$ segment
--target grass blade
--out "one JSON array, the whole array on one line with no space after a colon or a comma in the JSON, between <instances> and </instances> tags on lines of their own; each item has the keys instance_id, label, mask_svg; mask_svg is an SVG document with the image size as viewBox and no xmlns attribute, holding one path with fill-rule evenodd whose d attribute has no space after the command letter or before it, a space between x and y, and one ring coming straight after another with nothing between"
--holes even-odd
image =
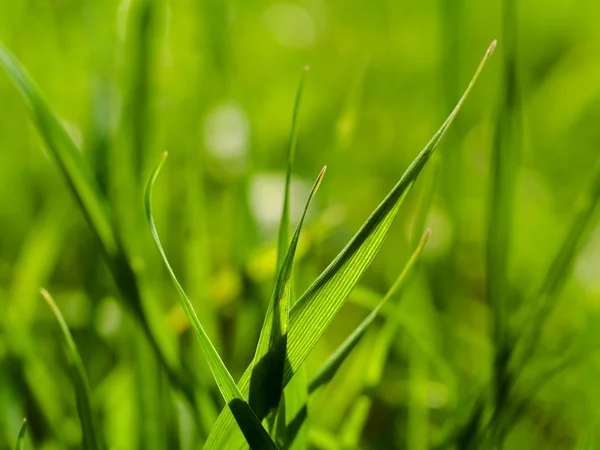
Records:
<instances>
[{"instance_id":1,"label":"grass blade","mask_svg":"<svg viewBox=\"0 0 600 450\"><path fill-rule=\"evenodd\" d=\"M389 299L398 293L405 281L408 274L418 259L430 235L430 230L427 230L422 237L418 245L392 286L376 306L351 334L326 361L312 377L309 383L309 393L314 393L317 389L331 380L339 368L364 335Z\"/></svg>"},{"instance_id":2,"label":"grass blade","mask_svg":"<svg viewBox=\"0 0 600 450\"><path fill-rule=\"evenodd\" d=\"M58 307L51 296L46 290L42 289L41 294L54 314L65 340L69 353L70 362L72 367L71 376L76 392L76 397L77 409L82 429L83 442L82 447L87 450L100 450L102 447L94 420L92 409L91 392L87 376L84 365L68 327Z\"/></svg>"},{"instance_id":3,"label":"grass blade","mask_svg":"<svg viewBox=\"0 0 600 450\"><path fill-rule=\"evenodd\" d=\"M285 184L284 199L278 239L278 246L277 267L280 267L284 259L289 240L290 214L290 200L291 178L297 143L298 131L298 117L300 105L306 77L309 67L306 66L300 80L297 90L292 119L292 124L288 154L288 161L286 173Z\"/></svg>"},{"instance_id":4,"label":"grass blade","mask_svg":"<svg viewBox=\"0 0 600 450\"><path fill-rule=\"evenodd\" d=\"M26 105L30 115L42 138L58 165L90 227L98 239L117 287L121 293L124 303L135 315L175 386L181 389L187 400L194 406L194 397L187 379L178 366L176 360L164 351L157 338L161 333L155 330L148 320L143 308L141 296L135 274L124 251L114 226L104 197L83 157L56 116L52 112L38 88L14 56L0 42L0 63L17 89Z\"/></svg>"},{"instance_id":5,"label":"grass blade","mask_svg":"<svg viewBox=\"0 0 600 450\"><path fill-rule=\"evenodd\" d=\"M388 195L376 209L357 233L337 257L308 289L291 309L288 339L288 358L284 374L284 385L288 382L295 370L299 368L337 312L342 306L346 298L369 265L383 242L398 211L400 205L461 108L496 45L495 40L490 46L463 95L454 109L433 137L409 167ZM223 411L214 427L205 445L205 449L235 448L231 441L240 438L232 432L233 418ZM249 389L250 372L246 370L239 383L242 391Z\"/></svg>"},{"instance_id":6,"label":"grass blade","mask_svg":"<svg viewBox=\"0 0 600 450\"><path fill-rule=\"evenodd\" d=\"M487 300L492 313L492 329L494 349L494 362L493 379L494 399L498 411L502 409L507 396L508 384L507 364L511 347L508 334L509 315L514 307L509 296L508 270L512 233L517 166L522 144L520 95L518 89L516 63L516 42L514 30L516 30L515 11L515 0L508 0L503 3L503 35L505 47L503 54L503 80L502 99L497 116L490 170L492 187L489 202L487 252L487 283L486 290Z\"/></svg>"},{"instance_id":7,"label":"grass blade","mask_svg":"<svg viewBox=\"0 0 600 450\"><path fill-rule=\"evenodd\" d=\"M330 381L335 375L343 363L368 330L390 298L397 295L404 285L408 275L418 259L430 235L430 230L426 230L416 248L403 269L389 290L368 315L317 371L310 380L308 389L310 395ZM390 317L375 344L375 349L381 349L375 354L382 355L378 358L374 356L370 366L383 365L385 361L390 340L398 325L396 317ZM343 428L348 431L352 427L360 434L370 407L370 401L368 394L364 394L368 405L364 406L365 400L359 400L360 405L356 404L351 416L356 427L348 426ZM372 374L381 372L382 366L378 372L370 369L367 381L374 385L379 382L378 376ZM305 414L296 418L292 421L297 428L306 418ZM358 433L355 439L347 439L353 445L357 445ZM287 437L293 442L293 432ZM363 413L358 413L362 409Z\"/></svg>"},{"instance_id":8,"label":"grass blade","mask_svg":"<svg viewBox=\"0 0 600 450\"><path fill-rule=\"evenodd\" d=\"M17 450L24 450L25 446L25 438L27 426L27 422L26 419L24 419L18 436L17 441L15 448Z\"/></svg>"},{"instance_id":9,"label":"grass blade","mask_svg":"<svg viewBox=\"0 0 600 450\"><path fill-rule=\"evenodd\" d=\"M301 230L309 205L320 185L325 173L326 168L324 167L317 178L308 197L301 217L279 270L276 280L272 298L268 308L260 335L254 358L250 384L249 403L261 421L270 410L278 406L283 387L283 378L287 349L287 340L289 313L291 298L292 269L296 250Z\"/></svg>"},{"instance_id":10,"label":"grass blade","mask_svg":"<svg viewBox=\"0 0 600 450\"><path fill-rule=\"evenodd\" d=\"M290 196L291 178L297 141L299 108L306 76L310 67L306 66L300 80L297 91L292 118L292 123L290 139L290 144L288 148L288 160L285 183L284 201L280 225L276 268L280 268L288 246L290 222ZM277 424L274 435L276 442L285 442L289 424L287 418L296 416L300 408L304 408L308 397L305 371L302 367L288 384L283 392L283 396L277 415ZM306 446L305 433L299 431L299 436L295 443L295 450L303 450ZM294 276L292 272L291 279L291 303L295 302L294 283Z\"/></svg>"},{"instance_id":11,"label":"grass blade","mask_svg":"<svg viewBox=\"0 0 600 450\"><path fill-rule=\"evenodd\" d=\"M152 173L146 186L145 197L145 214L154 240L163 262L177 291L180 301L203 351L214 378L222 395L230 409L251 448L256 449L273 449L277 448L241 393L220 357L197 316L192 304L185 293L172 268L163 249L157 232L152 213L151 200L152 189L158 175L167 157L167 153L165 153Z\"/></svg>"}]
</instances>

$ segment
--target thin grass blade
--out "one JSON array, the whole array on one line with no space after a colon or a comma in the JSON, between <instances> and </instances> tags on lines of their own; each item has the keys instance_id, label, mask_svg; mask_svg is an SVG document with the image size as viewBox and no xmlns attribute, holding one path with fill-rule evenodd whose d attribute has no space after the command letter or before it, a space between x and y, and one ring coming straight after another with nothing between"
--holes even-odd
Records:
<instances>
[{"instance_id":1,"label":"thin grass blade","mask_svg":"<svg viewBox=\"0 0 600 450\"><path fill-rule=\"evenodd\" d=\"M314 393L317 389L330 381L351 352L355 347L375 320L386 303L400 291L408 275L418 259L430 235L430 230L427 230L422 237L418 245L392 286L385 295L371 312L359 325L352 333L324 363L311 378L309 385L309 393Z\"/></svg>"},{"instance_id":2,"label":"thin grass blade","mask_svg":"<svg viewBox=\"0 0 600 450\"><path fill-rule=\"evenodd\" d=\"M454 109L441 127L409 167L388 195L372 214L343 250L308 289L291 309L288 337L288 356L284 373L284 387L304 361L326 328L344 303L347 297L375 256L387 234L403 200L463 105L496 45L495 40L490 46L463 95ZM234 442L239 440L234 431L233 418L224 410L217 421L205 445L205 449L237 448ZM246 370L239 383L242 392L249 390L250 371Z\"/></svg>"},{"instance_id":3,"label":"thin grass blade","mask_svg":"<svg viewBox=\"0 0 600 450\"><path fill-rule=\"evenodd\" d=\"M297 90L293 112L290 140L288 151L288 161L287 165L284 192L284 199L278 239L278 245L277 268L279 268L284 260L289 240L290 216L290 200L291 178L297 143L298 133L298 121L299 111L307 73L310 67L306 66L300 80Z\"/></svg>"},{"instance_id":4,"label":"thin grass blade","mask_svg":"<svg viewBox=\"0 0 600 450\"><path fill-rule=\"evenodd\" d=\"M292 269L297 246L303 223L311 201L319 187L324 176L326 168L324 167L317 178L307 199L302 215L293 235L277 276L271 301L268 308L260 335L254 358L250 384L249 403L259 419L262 420L270 410L278 406L283 388L283 373L286 359L288 326L291 297Z\"/></svg>"},{"instance_id":5,"label":"thin grass blade","mask_svg":"<svg viewBox=\"0 0 600 450\"><path fill-rule=\"evenodd\" d=\"M515 31L516 27L515 13L516 4L515 0L506 0L503 4L503 35L505 47L503 53L503 80L502 99L497 116L490 170L492 183L489 202L487 241L487 283L486 290L487 300L492 313L492 332L494 348L494 395L497 409L501 410L507 395L507 365L511 346L508 327L509 319L515 306L509 292L508 270L512 236L517 168L522 146L521 115L521 103L517 80Z\"/></svg>"},{"instance_id":6,"label":"thin grass blade","mask_svg":"<svg viewBox=\"0 0 600 450\"><path fill-rule=\"evenodd\" d=\"M82 429L82 434L83 440L82 447L87 450L99 450L103 448L100 439L95 422L92 409L91 392L87 376L84 365L69 329L58 307L51 296L46 290L42 289L41 294L51 309L63 334L69 353L70 362L72 367L71 376L76 392L76 397L77 409Z\"/></svg>"},{"instance_id":7,"label":"thin grass blade","mask_svg":"<svg viewBox=\"0 0 600 450\"><path fill-rule=\"evenodd\" d=\"M159 253L179 296L180 301L203 351L214 378L222 395L236 420L248 443L252 449L277 449L275 445L238 388L203 327L194 309L183 288L179 282L170 264L164 251L157 232L152 213L151 198L153 186L168 154L164 153L162 158L152 173L146 186L145 197L145 212L149 227Z\"/></svg>"},{"instance_id":8,"label":"thin grass blade","mask_svg":"<svg viewBox=\"0 0 600 450\"><path fill-rule=\"evenodd\" d=\"M26 419L24 419L18 436L17 441L15 448L17 450L24 450L25 446L25 438L27 426L27 422Z\"/></svg>"}]
</instances>

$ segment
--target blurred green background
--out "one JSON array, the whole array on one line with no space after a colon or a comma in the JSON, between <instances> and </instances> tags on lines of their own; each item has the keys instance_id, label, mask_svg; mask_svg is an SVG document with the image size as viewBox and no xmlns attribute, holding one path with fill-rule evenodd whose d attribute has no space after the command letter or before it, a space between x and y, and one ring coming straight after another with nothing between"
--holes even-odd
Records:
<instances>
[{"instance_id":1,"label":"blurred green background","mask_svg":"<svg viewBox=\"0 0 600 450\"><path fill-rule=\"evenodd\" d=\"M433 0L324 1L191 0L0 0L0 39L22 61L83 153L108 198L156 322L164 332L163 341L197 377L197 389L206 392L203 430L198 428L166 378L132 317L123 310L97 243L8 78L0 74L0 448L12 448L23 416L29 417L29 449L78 448L81 434L58 327L37 291L44 286L54 295L75 337L89 375L101 430L110 449L198 448L223 404L160 261L143 218L142 190L151 168L164 150L170 155L155 192L156 219L167 253L226 364L237 379L252 358L272 285L294 95L304 66L310 66L299 118L299 136L292 188L292 224L296 222L313 179L325 163L329 168L300 241L296 291L302 292L329 263L387 193L455 105L491 40L499 38L498 49L458 118L404 205L379 255L308 360L307 373L311 374L353 329L396 278L426 224L433 232L420 264L395 313L398 322L380 381L372 389L373 404L359 440L361 448L431 449L451 441L488 397L494 356L490 325L493 314L486 299L486 248L492 179L492 154L506 93L506 61L514 61L518 103L511 111L519 116L518 151L511 153L516 169L507 269L508 326L516 336L527 326L518 313L540 286L593 174L600 145L600 7L595 0L529 0L517 1L511 14L501 1ZM600 331L600 228L591 228L532 357L505 403L521 406L505 436L505 449L593 448L600 418ZM343 427L364 386L382 320L364 340L333 382L310 403L310 446L337 449L334 436L353 432ZM429 195L434 196L424 224L417 217ZM506 56L510 41L516 50L512 60Z\"/></svg>"}]
</instances>

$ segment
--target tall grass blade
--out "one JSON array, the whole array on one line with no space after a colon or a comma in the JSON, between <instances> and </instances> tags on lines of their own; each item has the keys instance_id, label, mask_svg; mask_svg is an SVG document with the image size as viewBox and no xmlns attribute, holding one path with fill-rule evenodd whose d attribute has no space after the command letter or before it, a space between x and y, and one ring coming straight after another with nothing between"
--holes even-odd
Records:
<instances>
[{"instance_id":1,"label":"tall grass blade","mask_svg":"<svg viewBox=\"0 0 600 450\"><path fill-rule=\"evenodd\" d=\"M24 450L25 446L25 438L27 426L27 422L26 419L24 419L18 436L17 441L15 448L17 450Z\"/></svg>"},{"instance_id":2,"label":"tall grass blade","mask_svg":"<svg viewBox=\"0 0 600 450\"><path fill-rule=\"evenodd\" d=\"M260 335L254 358L250 384L249 403L260 420L264 418L270 410L278 406L283 388L283 373L286 361L289 312L291 299L292 268L299 238L303 223L311 201L320 185L325 173L326 168L324 166L314 184L306 202L303 212L278 273L271 301L268 308Z\"/></svg>"},{"instance_id":3,"label":"tall grass blade","mask_svg":"<svg viewBox=\"0 0 600 450\"><path fill-rule=\"evenodd\" d=\"M373 323L388 300L397 294L404 284L407 276L418 259L430 235L430 230L427 230L422 237L418 245L392 286L376 306L351 334L326 361L311 378L309 385L309 393L314 393L317 389L331 380L339 368ZM391 317L390 321L394 321Z\"/></svg>"},{"instance_id":4,"label":"tall grass blade","mask_svg":"<svg viewBox=\"0 0 600 450\"><path fill-rule=\"evenodd\" d=\"M13 55L0 42L0 63L19 92L42 138L52 154L90 226L100 243L115 282L125 304L135 315L168 373L174 385L180 388L190 403L194 405L194 399L190 385L178 366L176 361L166 353L156 337L161 333L157 332L146 318L137 281L133 270L124 251L114 226L104 197L82 155L60 122L50 109L41 93Z\"/></svg>"},{"instance_id":5,"label":"tall grass blade","mask_svg":"<svg viewBox=\"0 0 600 450\"><path fill-rule=\"evenodd\" d=\"M82 447L87 450L99 450L103 448L95 423L92 409L91 392L87 376L84 365L68 327L58 307L48 292L42 288L41 294L54 314L65 340L68 349L71 366L71 377L76 393L76 397L77 409L82 429L83 442Z\"/></svg>"},{"instance_id":6,"label":"tall grass blade","mask_svg":"<svg viewBox=\"0 0 600 450\"><path fill-rule=\"evenodd\" d=\"M277 449L275 445L238 388L203 327L192 305L170 265L159 238L153 218L151 202L152 189L158 175L167 157L167 153L165 153L153 171L146 186L145 197L145 214L154 240L163 262L177 291L181 304L191 324L195 334L199 342L211 371L221 393L236 420L248 443L252 449Z\"/></svg>"},{"instance_id":7,"label":"tall grass blade","mask_svg":"<svg viewBox=\"0 0 600 450\"><path fill-rule=\"evenodd\" d=\"M497 116L490 170L492 184L489 203L487 251L487 300L492 312L492 327L494 350L494 368L493 372L494 394L498 410L502 408L508 388L507 375L507 365L510 349L508 323L515 302L509 297L508 274L509 255L511 246L517 166L522 145L521 126L521 113L520 94L518 90L516 61L515 16L515 1L507 0L503 4L503 35L504 39L503 64L503 87L501 91L502 99Z\"/></svg>"},{"instance_id":8,"label":"tall grass blade","mask_svg":"<svg viewBox=\"0 0 600 450\"><path fill-rule=\"evenodd\" d=\"M306 66L299 82L293 109L291 131L285 182L284 202L280 224L277 254L277 270L280 268L289 244L291 174L293 169L298 133L298 120L300 104L305 81L309 67ZM290 381L283 393L283 397L277 415L278 420L274 435L276 442L285 442L286 438L289 417L293 417L299 412L298 408L303 408L306 403L308 394L307 390L305 369L301 368ZM299 433L299 437L295 442L295 450L302 450L306 448L305 432ZM294 289L294 276L292 272L290 284L291 288L290 300L292 305L296 300Z\"/></svg>"},{"instance_id":9,"label":"tall grass blade","mask_svg":"<svg viewBox=\"0 0 600 450\"><path fill-rule=\"evenodd\" d=\"M298 120L299 110L305 83L306 77L309 67L306 66L302 75L298 86L293 110L290 140L288 151L288 160L286 172L284 198L278 240L277 268L279 268L284 260L289 240L290 216L290 200L291 178L297 143L298 133Z\"/></svg>"},{"instance_id":10,"label":"tall grass blade","mask_svg":"<svg viewBox=\"0 0 600 450\"><path fill-rule=\"evenodd\" d=\"M288 335L288 356L284 373L284 386L288 382L295 371L299 368L336 314L342 306L347 297L375 256L387 234L403 200L449 127L456 117L496 45L495 40L490 46L463 95L449 116L383 201L375 210L343 250L299 299L290 311L290 323ZM234 432L232 417L225 411L220 416L204 447L208 449L235 448L231 441L239 438ZM248 390L250 374L248 369L242 377L239 384L243 392Z\"/></svg>"}]
</instances>

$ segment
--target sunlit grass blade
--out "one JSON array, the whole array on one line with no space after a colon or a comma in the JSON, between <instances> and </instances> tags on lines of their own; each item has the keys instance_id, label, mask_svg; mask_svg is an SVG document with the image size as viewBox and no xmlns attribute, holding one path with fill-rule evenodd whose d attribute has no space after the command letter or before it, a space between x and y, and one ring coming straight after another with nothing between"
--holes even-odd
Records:
<instances>
[{"instance_id":1,"label":"sunlit grass blade","mask_svg":"<svg viewBox=\"0 0 600 450\"><path fill-rule=\"evenodd\" d=\"M326 361L311 378L309 384L309 393L315 392L318 388L327 383L331 380L341 365L376 319L382 309L389 299L396 295L403 285L408 274L418 259L427 241L431 230L427 230L421 239L418 245L392 286L376 306L351 334Z\"/></svg>"},{"instance_id":2,"label":"sunlit grass blade","mask_svg":"<svg viewBox=\"0 0 600 450\"><path fill-rule=\"evenodd\" d=\"M17 441L15 448L17 450L24 450L25 446L25 438L27 426L27 422L26 419L24 419L18 436Z\"/></svg>"},{"instance_id":3,"label":"sunlit grass blade","mask_svg":"<svg viewBox=\"0 0 600 450\"><path fill-rule=\"evenodd\" d=\"M370 313L315 373L309 383L309 395L331 380L373 323L383 308L391 298L398 295L405 283L408 275L418 259L430 235L430 230L426 230L416 248L403 269L389 290ZM392 337L399 324L395 317L389 317L373 348L372 360L364 367L368 370L365 381L371 385L365 387L365 392L353 408L343 428L344 445L357 445L359 437L370 409L370 388L379 383L379 376L383 369L386 359L387 351ZM303 418L299 418L293 421L297 424Z\"/></svg>"},{"instance_id":4,"label":"sunlit grass blade","mask_svg":"<svg viewBox=\"0 0 600 450\"><path fill-rule=\"evenodd\" d=\"M153 185L166 159L167 153L165 153L152 173L146 186L145 197L145 209L146 217L152 235L163 262L175 287L182 306L191 324L195 334L199 342L211 371L221 393L249 444L252 449L273 449L277 448L241 393L219 355L203 327L191 303L172 269L164 251L157 232L152 213L151 198Z\"/></svg>"},{"instance_id":5,"label":"sunlit grass blade","mask_svg":"<svg viewBox=\"0 0 600 450\"><path fill-rule=\"evenodd\" d=\"M284 373L284 386L301 365L343 304L351 291L372 261L383 242L399 209L400 205L461 108L496 45L495 40L490 46L463 95L449 116L383 201L375 210L343 250L299 299L291 310L288 337L288 356ZM234 432L232 417L225 411L220 415L205 445L207 449L229 448L231 441L239 438ZM250 374L247 369L239 383L242 393L248 390Z\"/></svg>"},{"instance_id":6,"label":"sunlit grass blade","mask_svg":"<svg viewBox=\"0 0 600 450\"><path fill-rule=\"evenodd\" d=\"M181 389L190 403L194 405L194 399L189 384L174 359L167 354L156 338L159 334L148 321L143 308L140 292L134 271L123 249L104 198L82 154L75 145L66 130L51 110L38 88L14 56L0 42L0 63L17 89L26 105L30 115L42 138L59 167L93 232L99 241L116 285L120 292L125 305L133 312L161 360L175 386Z\"/></svg>"},{"instance_id":7,"label":"sunlit grass blade","mask_svg":"<svg viewBox=\"0 0 600 450\"><path fill-rule=\"evenodd\" d=\"M89 450L99 450L103 448L95 424L92 407L91 392L87 376L84 365L68 327L58 307L50 295L46 290L42 289L41 294L54 314L65 340L69 354L72 381L75 388L76 396L77 409L82 429L82 435L83 439L82 448Z\"/></svg>"},{"instance_id":8,"label":"sunlit grass blade","mask_svg":"<svg viewBox=\"0 0 600 450\"><path fill-rule=\"evenodd\" d=\"M295 254L303 223L310 204L324 176L326 168L324 167L316 180L308 197L301 217L293 235L286 254L278 272L271 301L268 308L255 353L250 385L249 402L259 419L264 418L271 409L278 406L283 387L283 374L286 358L288 325L291 296L292 271Z\"/></svg>"},{"instance_id":9,"label":"sunlit grass blade","mask_svg":"<svg viewBox=\"0 0 600 450\"><path fill-rule=\"evenodd\" d=\"M298 86L292 116L292 123L290 139L288 150L288 160L285 180L283 205L278 240L277 268L279 268L284 260L289 240L290 216L290 201L291 179L296 150L298 135L298 117L306 76L310 67L306 66L302 75Z\"/></svg>"}]
</instances>

